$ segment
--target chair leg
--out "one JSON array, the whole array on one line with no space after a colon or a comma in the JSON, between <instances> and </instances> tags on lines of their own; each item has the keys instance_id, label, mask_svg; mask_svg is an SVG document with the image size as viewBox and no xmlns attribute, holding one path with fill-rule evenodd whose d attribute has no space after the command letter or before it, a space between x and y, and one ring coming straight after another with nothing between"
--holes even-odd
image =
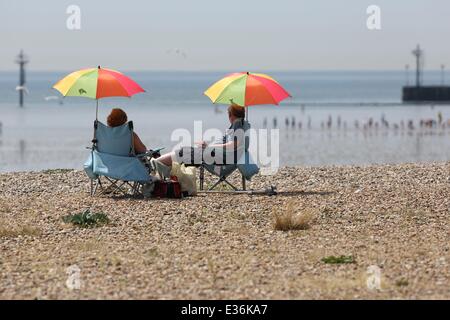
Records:
<instances>
[{"instance_id":1,"label":"chair leg","mask_svg":"<svg viewBox=\"0 0 450 320\"><path fill-rule=\"evenodd\" d=\"M134 184L128 184L131 188L131 192L133 196L143 196L143 194L141 190L143 185L137 182L132 183Z\"/></svg>"},{"instance_id":2,"label":"chair leg","mask_svg":"<svg viewBox=\"0 0 450 320\"><path fill-rule=\"evenodd\" d=\"M242 190L244 190L245 192L246 188L246 180L243 174L242 176Z\"/></svg>"},{"instance_id":3,"label":"chair leg","mask_svg":"<svg viewBox=\"0 0 450 320\"><path fill-rule=\"evenodd\" d=\"M96 193L97 189L99 185L102 187L99 177L95 183L94 184L94 180L91 180L91 196L94 196Z\"/></svg>"},{"instance_id":4,"label":"chair leg","mask_svg":"<svg viewBox=\"0 0 450 320\"><path fill-rule=\"evenodd\" d=\"M208 189L208 191L211 191L221 183L223 182L230 186L234 191L238 191L238 188L237 188L227 180L226 181L226 177L221 177L215 184Z\"/></svg>"},{"instance_id":5,"label":"chair leg","mask_svg":"<svg viewBox=\"0 0 450 320\"><path fill-rule=\"evenodd\" d=\"M222 182L223 182L222 178L220 178L215 184L208 189L208 191L211 191L212 190ZM203 190L202 188L201 190Z\"/></svg>"},{"instance_id":6,"label":"chair leg","mask_svg":"<svg viewBox=\"0 0 450 320\"><path fill-rule=\"evenodd\" d=\"M95 195L97 192L98 187L100 187L100 193L97 195L102 195L104 192L104 190L102 182L100 177L98 177L95 183L94 188L93 194Z\"/></svg>"},{"instance_id":7,"label":"chair leg","mask_svg":"<svg viewBox=\"0 0 450 320\"><path fill-rule=\"evenodd\" d=\"M126 196L128 195L127 192L124 191L122 187L125 185L126 185L127 182L122 182L122 183L118 185L117 184L113 184L116 186L116 190L120 190L118 191L122 192L123 195Z\"/></svg>"},{"instance_id":8,"label":"chair leg","mask_svg":"<svg viewBox=\"0 0 450 320\"><path fill-rule=\"evenodd\" d=\"M204 170L205 170L203 166L200 166L199 173L200 186L200 190L203 191L204 189Z\"/></svg>"},{"instance_id":9,"label":"chair leg","mask_svg":"<svg viewBox=\"0 0 450 320\"><path fill-rule=\"evenodd\" d=\"M135 195L139 195L140 194L139 189L139 184L136 182L134 182L132 186L132 193L135 197Z\"/></svg>"},{"instance_id":10,"label":"chair leg","mask_svg":"<svg viewBox=\"0 0 450 320\"><path fill-rule=\"evenodd\" d=\"M223 181L224 182L230 186L234 191L238 191L238 188L237 188L232 184L228 181L227 182L226 178L224 178Z\"/></svg>"},{"instance_id":11,"label":"chair leg","mask_svg":"<svg viewBox=\"0 0 450 320\"><path fill-rule=\"evenodd\" d=\"M127 181L124 181L120 182L120 180L115 179L111 179L107 177L105 177L110 183L110 184L107 189L111 188L111 193L116 193L114 192L119 191L126 196L128 195L122 188L123 186L128 184L129 185ZM115 189L112 189L113 188Z\"/></svg>"},{"instance_id":12,"label":"chair leg","mask_svg":"<svg viewBox=\"0 0 450 320\"><path fill-rule=\"evenodd\" d=\"M104 178L110 184L104 187L99 176L96 180L91 178L90 187L90 195L92 196L96 195L98 187L102 190L97 195L102 195L108 193L115 193L119 192L126 196L128 196L131 192L131 195L143 195L142 190L142 185L137 182L130 183L129 181L123 181L109 178L105 176Z\"/></svg>"}]
</instances>

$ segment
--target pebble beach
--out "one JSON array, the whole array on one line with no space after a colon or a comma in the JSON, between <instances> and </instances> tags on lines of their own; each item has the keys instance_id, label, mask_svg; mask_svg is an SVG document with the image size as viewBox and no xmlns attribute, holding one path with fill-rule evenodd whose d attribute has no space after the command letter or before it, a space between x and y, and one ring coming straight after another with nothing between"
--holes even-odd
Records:
<instances>
[{"instance_id":1,"label":"pebble beach","mask_svg":"<svg viewBox=\"0 0 450 320\"><path fill-rule=\"evenodd\" d=\"M250 188L259 189L275 185L279 194L274 196L260 195L202 194L181 199L146 199L116 196L89 197L89 180L81 170L50 170L39 172L0 173L0 299L450 299L450 162L443 163L328 167L283 167L273 176L256 175L250 184ZM97 227L83 228L63 222L63 216L88 210L106 214L111 222ZM275 217L288 211L295 215L307 214L308 220L303 229L286 231L275 229ZM78 271L78 287L69 286L74 268ZM330 263L329 257L350 257L344 263ZM373 281L376 273L379 281Z\"/></svg>"}]
</instances>

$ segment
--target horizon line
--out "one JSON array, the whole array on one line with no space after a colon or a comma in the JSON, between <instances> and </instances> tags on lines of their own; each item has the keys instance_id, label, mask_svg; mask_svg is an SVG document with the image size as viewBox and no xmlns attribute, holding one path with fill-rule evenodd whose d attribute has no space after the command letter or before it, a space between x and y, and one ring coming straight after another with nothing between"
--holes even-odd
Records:
<instances>
[{"instance_id":1,"label":"horizon line","mask_svg":"<svg viewBox=\"0 0 450 320\"><path fill-rule=\"evenodd\" d=\"M397 71L405 72L405 69L294 69L290 70L286 69L258 69L255 71L248 71L252 73L267 72L284 72L288 73L309 72L399 72ZM165 72L188 73L218 73L222 72L226 73L233 72L241 72L228 69L202 70L170 69L120 69L120 70L112 68L114 70L122 72ZM83 68L78 69L26 69L26 71L31 72L72 72ZM1 69L0 72L17 72L18 68L12 69ZM426 72L430 71L435 72L442 72L442 69L429 69L425 70L422 70L422 72ZM415 68L408 71L414 73ZM444 69L444 73L449 70ZM107 66L106 68L111 68L111 67Z\"/></svg>"}]
</instances>

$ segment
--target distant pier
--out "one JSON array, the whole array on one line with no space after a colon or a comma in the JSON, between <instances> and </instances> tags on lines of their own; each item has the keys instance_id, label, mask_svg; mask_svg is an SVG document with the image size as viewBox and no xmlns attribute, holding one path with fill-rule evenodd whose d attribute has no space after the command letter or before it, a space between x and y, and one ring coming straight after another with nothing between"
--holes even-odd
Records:
<instances>
[{"instance_id":1,"label":"distant pier","mask_svg":"<svg viewBox=\"0 0 450 320\"><path fill-rule=\"evenodd\" d=\"M422 83L423 54L423 51L418 44L416 48L412 53L416 58L416 81L415 86L404 86L402 92L402 102L415 102L419 103L434 102L450 102L450 86L444 86L444 65L441 66L442 78L442 84L440 85L423 86Z\"/></svg>"},{"instance_id":2,"label":"distant pier","mask_svg":"<svg viewBox=\"0 0 450 320\"><path fill-rule=\"evenodd\" d=\"M402 94L402 100L405 102L450 102L450 86L418 86L420 87L412 86L404 86Z\"/></svg>"}]
</instances>

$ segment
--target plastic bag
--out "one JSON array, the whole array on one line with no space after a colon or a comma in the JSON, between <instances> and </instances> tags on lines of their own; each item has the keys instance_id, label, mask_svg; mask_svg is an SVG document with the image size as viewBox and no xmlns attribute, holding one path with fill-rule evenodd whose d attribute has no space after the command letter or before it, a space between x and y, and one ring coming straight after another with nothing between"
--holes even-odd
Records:
<instances>
[{"instance_id":1,"label":"plastic bag","mask_svg":"<svg viewBox=\"0 0 450 320\"><path fill-rule=\"evenodd\" d=\"M176 176L181 186L182 192L187 192L189 196L193 196L197 194L196 173L195 167L187 167L183 164L180 165L178 162L173 162L172 165L171 175Z\"/></svg>"}]
</instances>

